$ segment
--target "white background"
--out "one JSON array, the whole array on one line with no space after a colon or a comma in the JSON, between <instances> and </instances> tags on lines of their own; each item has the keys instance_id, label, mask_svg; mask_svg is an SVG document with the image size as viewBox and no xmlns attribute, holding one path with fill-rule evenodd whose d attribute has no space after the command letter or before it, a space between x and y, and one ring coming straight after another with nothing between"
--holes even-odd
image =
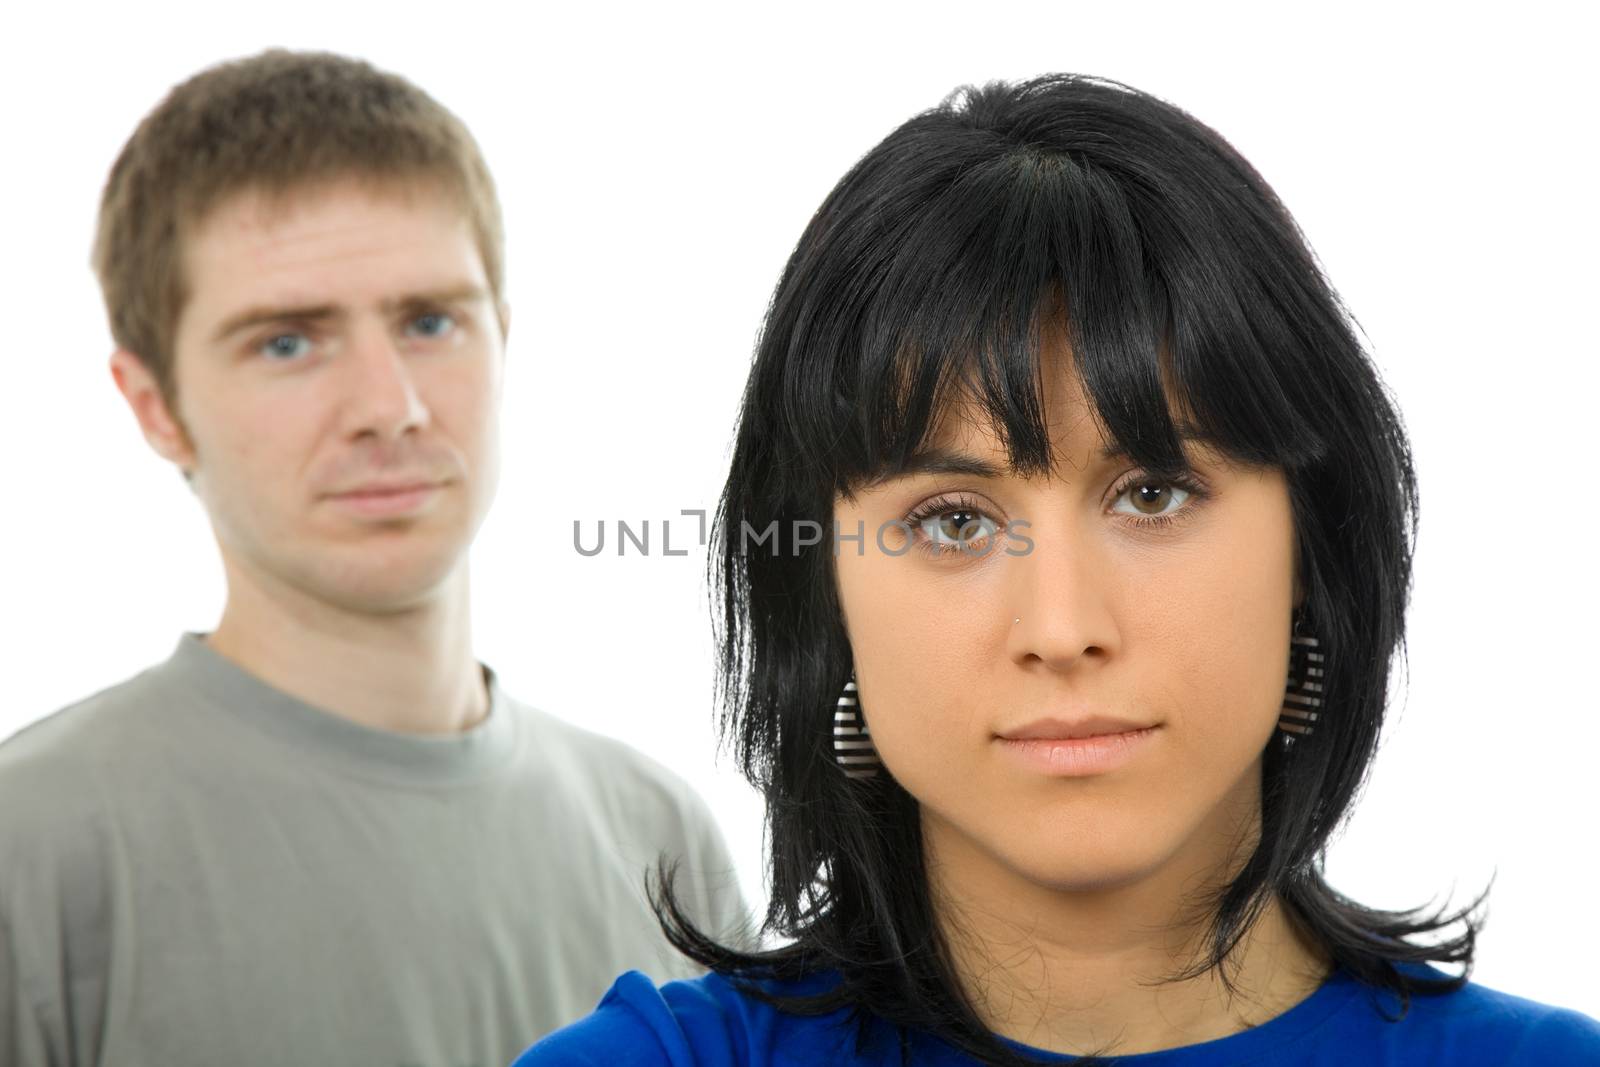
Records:
<instances>
[{"instance_id":1,"label":"white background","mask_svg":"<svg viewBox=\"0 0 1600 1067\"><path fill-rule=\"evenodd\" d=\"M658 547L661 519L714 504L759 317L785 257L827 190L878 138L961 83L1068 70L1107 75L1167 98L1221 131L1280 192L1358 318L1409 422L1423 490L1408 683L1360 810L1329 858L1334 885L1369 903L1396 908L1471 894L1498 870L1477 980L1600 1016L1595 950L1597 753L1594 402L1596 387L1593 31L1578 24L1579 5L1477 7L1020 4L793 5L790 9L362 3L146 4L10 15L0 94L5 119L3 291L8 292L0 446L5 462L3 650L9 694L0 710L0 735L167 656L180 630L212 627L224 594L207 525L177 475L146 450L105 369L110 340L87 258L100 183L126 136L171 85L209 63L275 45L345 50L410 77L468 121L496 173L507 218L512 322L503 487L473 556L478 651L521 699L638 745L695 782L720 816L752 900L761 898L761 812L752 793L713 752L705 554L582 558L572 548L572 520L651 520Z\"/></svg>"}]
</instances>

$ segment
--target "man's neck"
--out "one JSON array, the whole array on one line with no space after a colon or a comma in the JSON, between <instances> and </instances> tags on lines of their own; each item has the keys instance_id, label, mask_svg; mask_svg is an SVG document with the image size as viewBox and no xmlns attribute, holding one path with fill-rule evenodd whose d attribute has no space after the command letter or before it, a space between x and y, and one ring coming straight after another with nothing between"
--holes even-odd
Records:
<instances>
[{"instance_id":1,"label":"man's neck","mask_svg":"<svg viewBox=\"0 0 1600 1067\"><path fill-rule=\"evenodd\" d=\"M991 1032L1037 1048L1079 1055L1094 1051L1125 1055L1165 1050L1222 1038L1261 1024L1291 1008L1317 989L1330 971L1331 959L1295 927L1281 902L1274 898L1228 960L1237 993L1231 997L1214 971L1174 984L1157 981L1205 958L1201 923L1176 930L1171 917L1194 903L1185 894L1196 886L1195 872L1183 864L1139 883L1087 893L1065 893L1038 886L1022 887L993 868L979 871L947 843L948 867L937 863L930 871L945 933L969 998Z\"/></svg>"},{"instance_id":2,"label":"man's neck","mask_svg":"<svg viewBox=\"0 0 1600 1067\"><path fill-rule=\"evenodd\" d=\"M209 647L265 682L307 703L365 726L408 734L433 735L454 733L476 726L488 713L488 695L482 671L472 655L466 567L464 563L445 588L425 602L401 612L372 615L346 610L281 586L268 587L230 572L228 602L217 628L205 639Z\"/></svg>"}]
</instances>

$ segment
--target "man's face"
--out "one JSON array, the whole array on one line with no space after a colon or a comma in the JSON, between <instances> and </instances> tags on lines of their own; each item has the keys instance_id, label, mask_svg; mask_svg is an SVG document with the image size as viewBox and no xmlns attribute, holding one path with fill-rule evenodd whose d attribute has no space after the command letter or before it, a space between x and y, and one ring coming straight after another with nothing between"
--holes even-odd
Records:
<instances>
[{"instance_id":1,"label":"man's face","mask_svg":"<svg viewBox=\"0 0 1600 1067\"><path fill-rule=\"evenodd\" d=\"M492 498L498 474L498 412L503 364L504 330L467 217L445 196L422 188L407 196L348 182L312 187L272 206L253 193L226 200L201 222L184 247L190 295L177 323L173 368L186 451L173 457L192 471L192 486L209 512L232 583L281 584L346 610L383 614L425 603L456 572Z\"/></svg>"}]
</instances>

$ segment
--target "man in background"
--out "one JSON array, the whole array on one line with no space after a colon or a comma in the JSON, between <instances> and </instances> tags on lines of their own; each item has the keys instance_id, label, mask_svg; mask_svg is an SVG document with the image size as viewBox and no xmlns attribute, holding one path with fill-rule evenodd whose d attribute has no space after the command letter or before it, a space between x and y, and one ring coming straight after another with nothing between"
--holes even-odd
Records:
<instances>
[{"instance_id":1,"label":"man in background","mask_svg":"<svg viewBox=\"0 0 1600 1067\"><path fill-rule=\"evenodd\" d=\"M662 938L643 892L643 869L661 852L676 860L711 928L742 928L745 919L726 849L705 806L681 780L634 751L516 702L471 652L467 550L494 496L505 333L501 217L492 181L473 139L457 118L409 82L343 56L275 51L208 69L179 86L141 123L110 172L93 256L117 345L110 370L150 447L180 470L209 515L226 573L227 603L213 632L183 634L168 660L46 718L0 746L0 1061L11 1067L54 1065L349 1064L432 1067L504 1064L543 1033L588 1011L621 970L690 973Z\"/></svg>"}]
</instances>

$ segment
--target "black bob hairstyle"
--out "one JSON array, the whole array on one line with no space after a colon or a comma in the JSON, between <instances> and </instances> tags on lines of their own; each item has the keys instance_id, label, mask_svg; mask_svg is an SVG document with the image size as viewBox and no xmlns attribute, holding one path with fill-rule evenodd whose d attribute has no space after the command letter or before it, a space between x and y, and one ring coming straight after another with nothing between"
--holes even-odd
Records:
<instances>
[{"instance_id":1,"label":"black bob hairstyle","mask_svg":"<svg viewBox=\"0 0 1600 1067\"><path fill-rule=\"evenodd\" d=\"M784 1009L811 1015L850 1007L864 1044L882 1020L896 1029L904 1053L909 1029L928 1032L989 1063L1029 1063L986 1031L954 973L925 878L917 802L887 774L853 780L839 771L831 745L832 711L853 666L834 583L832 544L783 540L805 519L831 531L835 497L897 467L924 442L957 393L992 420L1019 474L1053 468L1041 399L1040 321L1060 318L1101 432L1149 471L1188 470L1169 400L1225 456L1285 472L1305 597L1301 617L1326 654L1322 713L1315 730L1291 747L1263 751L1261 837L1235 878L1210 900L1207 957L1168 981L1218 970L1276 893L1293 922L1361 980L1400 998L1455 990L1470 977L1485 894L1455 913L1375 910L1337 893L1323 877L1324 850L1363 784L1379 740L1392 657L1402 652L1419 500L1409 446L1399 414L1296 223L1261 176L1221 136L1180 109L1111 79L1068 74L963 89L897 128L844 175L806 227L771 299L744 396L730 472L716 514L710 562L723 734L766 802L772 892L763 929L786 943L764 952L740 952L694 926L678 907L665 865L655 892L661 924L679 950ZM820 993L783 995L758 980L795 980L832 970L843 979ZM1441 982L1402 972L1397 962L1462 962L1465 972ZM746 548L776 521L779 542Z\"/></svg>"}]
</instances>

